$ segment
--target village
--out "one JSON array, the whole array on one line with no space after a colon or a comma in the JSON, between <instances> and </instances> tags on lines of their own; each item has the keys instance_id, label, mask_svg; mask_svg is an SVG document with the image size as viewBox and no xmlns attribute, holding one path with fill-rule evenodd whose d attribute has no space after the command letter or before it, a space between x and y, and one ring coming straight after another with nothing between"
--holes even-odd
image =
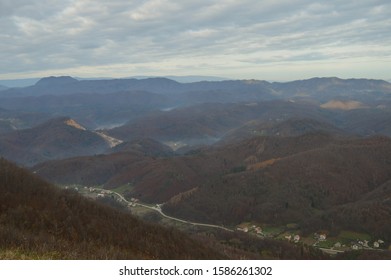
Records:
<instances>
[{"instance_id":1,"label":"village","mask_svg":"<svg viewBox=\"0 0 391 280\"><path fill-rule=\"evenodd\" d=\"M271 238L283 240L287 240L289 242L300 244L304 244L316 247L329 253L336 253L351 250L378 250L387 249L384 240L376 238L374 239L367 235L350 231L343 231L337 236L328 236L327 231L322 231L316 232L309 236L301 236L299 232L297 224L289 224L284 227L263 226L255 223L242 223L236 227L236 230L245 233L254 235L263 238Z\"/></svg>"},{"instance_id":2,"label":"village","mask_svg":"<svg viewBox=\"0 0 391 280\"><path fill-rule=\"evenodd\" d=\"M92 199L109 198L115 201L130 210L136 207L146 208L150 210L156 211L166 218L172 219L179 222L202 226L207 226L216 227L231 231L236 231L262 238L269 238L283 240L297 244L304 244L318 248L327 253L334 254L351 250L384 250L389 249L384 240L377 238L373 238L366 234L349 231L343 231L337 236L330 236L327 231L322 231L316 232L308 236L301 236L298 224L292 224L278 227L269 225L263 225L249 222L245 222L238 225L233 229L225 228L220 226L196 223L170 217L163 213L161 208L161 204L151 205L140 202L137 198L132 198L128 201L122 194L113 190L107 190L100 187L89 187L77 185L67 185L62 188L78 192L83 195Z\"/></svg>"}]
</instances>

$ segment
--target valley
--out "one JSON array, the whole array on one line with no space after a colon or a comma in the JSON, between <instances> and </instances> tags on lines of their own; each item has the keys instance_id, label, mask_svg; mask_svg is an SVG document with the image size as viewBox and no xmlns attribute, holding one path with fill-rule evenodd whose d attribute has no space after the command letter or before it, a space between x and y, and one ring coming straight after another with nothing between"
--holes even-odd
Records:
<instances>
[{"instance_id":1,"label":"valley","mask_svg":"<svg viewBox=\"0 0 391 280\"><path fill-rule=\"evenodd\" d=\"M120 193L113 190L106 190L100 187L90 187L75 185L72 186L62 186L62 188L69 189L73 189L85 196L94 199L109 197L129 209L131 213L140 218L148 220L151 216L155 216L154 221L165 226L178 228L185 232L193 232L195 227L202 231L211 228L231 232L237 231L254 236L261 239L267 239L284 240L298 245L303 244L319 249L327 254L334 255L340 253L358 250L368 250L380 252L387 252L389 248L386 247L385 241L371 236L365 233L342 230L338 236L328 236L329 232L327 230L318 232L311 233L307 236L300 236L299 224L291 223L284 226L266 225L254 224L250 222L243 222L236 226L232 227L226 227L219 225L199 223L181 219L166 215L161 208L164 204L146 204L134 198L127 199ZM158 213L157 217L155 213Z\"/></svg>"},{"instance_id":2,"label":"valley","mask_svg":"<svg viewBox=\"0 0 391 280\"><path fill-rule=\"evenodd\" d=\"M0 156L5 160L13 162L49 183L83 195L89 203L102 203L136 217L142 221L170 230L174 228L187 236L205 243L221 258L234 258L241 256L246 259L339 258L389 258L391 241L391 86L387 81L362 79L316 78L282 83L252 80L234 80L182 83L164 78L88 80L79 80L69 77L46 77L29 87L3 89L0 93Z\"/></svg>"}]
</instances>

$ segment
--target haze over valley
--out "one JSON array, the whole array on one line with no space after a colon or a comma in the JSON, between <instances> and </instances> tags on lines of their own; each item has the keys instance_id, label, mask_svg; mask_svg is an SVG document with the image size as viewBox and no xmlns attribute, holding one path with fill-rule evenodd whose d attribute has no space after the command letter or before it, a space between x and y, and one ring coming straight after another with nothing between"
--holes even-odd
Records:
<instances>
[{"instance_id":1,"label":"haze over valley","mask_svg":"<svg viewBox=\"0 0 391 280\"><path fill-rule=\"evenodd\" d=\"M254 253L246 238L254 238L266 243L265 247L271 258L278 258L269 246L291 246L292 255L299 247L308 246L312 249L300 257L307 258L330 258L316 248L332 249L343 257L359 245L364 254L385 254L391 240L390 214L391 150L391 84L381 80L358 79L318 78L281 83L255 80L236 80L181 83L166 78L79 80L69 77L47 77L28 87L4 89L0 92L1 116L0 153L3 158L16 163L57 186L75 189L93 199L122 196L118 203L126 208L136 199L141 205L128 209L140 218L164 225L170 223L167 217L193 223L221 226L233 232L252 231L252 226L258 229L252 233L240 233L240 245L225 241L227 237L217 232L217 240L209 242L212 252L224 244L230 250L218 257L225 258L235 257L238 249L249 258L261 258L259 248ZM213 230L194 225L197 230L178 227L199 240L201 232ZM159 205L160 213L137 210L144 205ZM328 235L327 242L319 244L318 234ZM300 241L288 241L286 236L299 236ZM80 190L96 189L99 195Z\"/></svg>"}]
</instances>

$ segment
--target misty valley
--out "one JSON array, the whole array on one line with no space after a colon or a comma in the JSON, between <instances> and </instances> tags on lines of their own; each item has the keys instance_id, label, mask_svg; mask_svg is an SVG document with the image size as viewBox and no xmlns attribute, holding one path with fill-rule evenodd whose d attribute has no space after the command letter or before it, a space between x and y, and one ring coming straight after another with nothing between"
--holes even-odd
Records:
<instances>
[{"instance_id":1,"label":"misty valley","mask_svg":"<svg viewBox=\"0 0 391 280\"><path fill-rule=\"evenodd\" d=\"M181 82L166 78L80 80L66 76L40 78L34 85L19 87L0 87L0 259L391 259L391 84L385 80L362 79L316 78L286 82L269 82L261 80L237 80Z\"/></svg>"}]
</instances>

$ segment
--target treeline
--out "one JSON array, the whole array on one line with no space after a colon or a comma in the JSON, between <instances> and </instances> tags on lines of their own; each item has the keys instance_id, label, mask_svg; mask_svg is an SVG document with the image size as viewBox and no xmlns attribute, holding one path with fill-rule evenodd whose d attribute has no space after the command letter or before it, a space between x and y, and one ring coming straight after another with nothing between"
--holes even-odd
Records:
<instances>
[{"instance_id":1,"label":"treeline","mask_svg":"<svg viewBox=\"0 0 391 280\"><path fill-rule=\"evenodd\" d=\"M163 228L159 226L145 223L137 219L130 214L87 199L72 191L61 190L49 184L38 177L0 158L0 258L10 259L15 258L72 259L213 259L225 257L176 230Z\"/></svg>"}]
</instances>

